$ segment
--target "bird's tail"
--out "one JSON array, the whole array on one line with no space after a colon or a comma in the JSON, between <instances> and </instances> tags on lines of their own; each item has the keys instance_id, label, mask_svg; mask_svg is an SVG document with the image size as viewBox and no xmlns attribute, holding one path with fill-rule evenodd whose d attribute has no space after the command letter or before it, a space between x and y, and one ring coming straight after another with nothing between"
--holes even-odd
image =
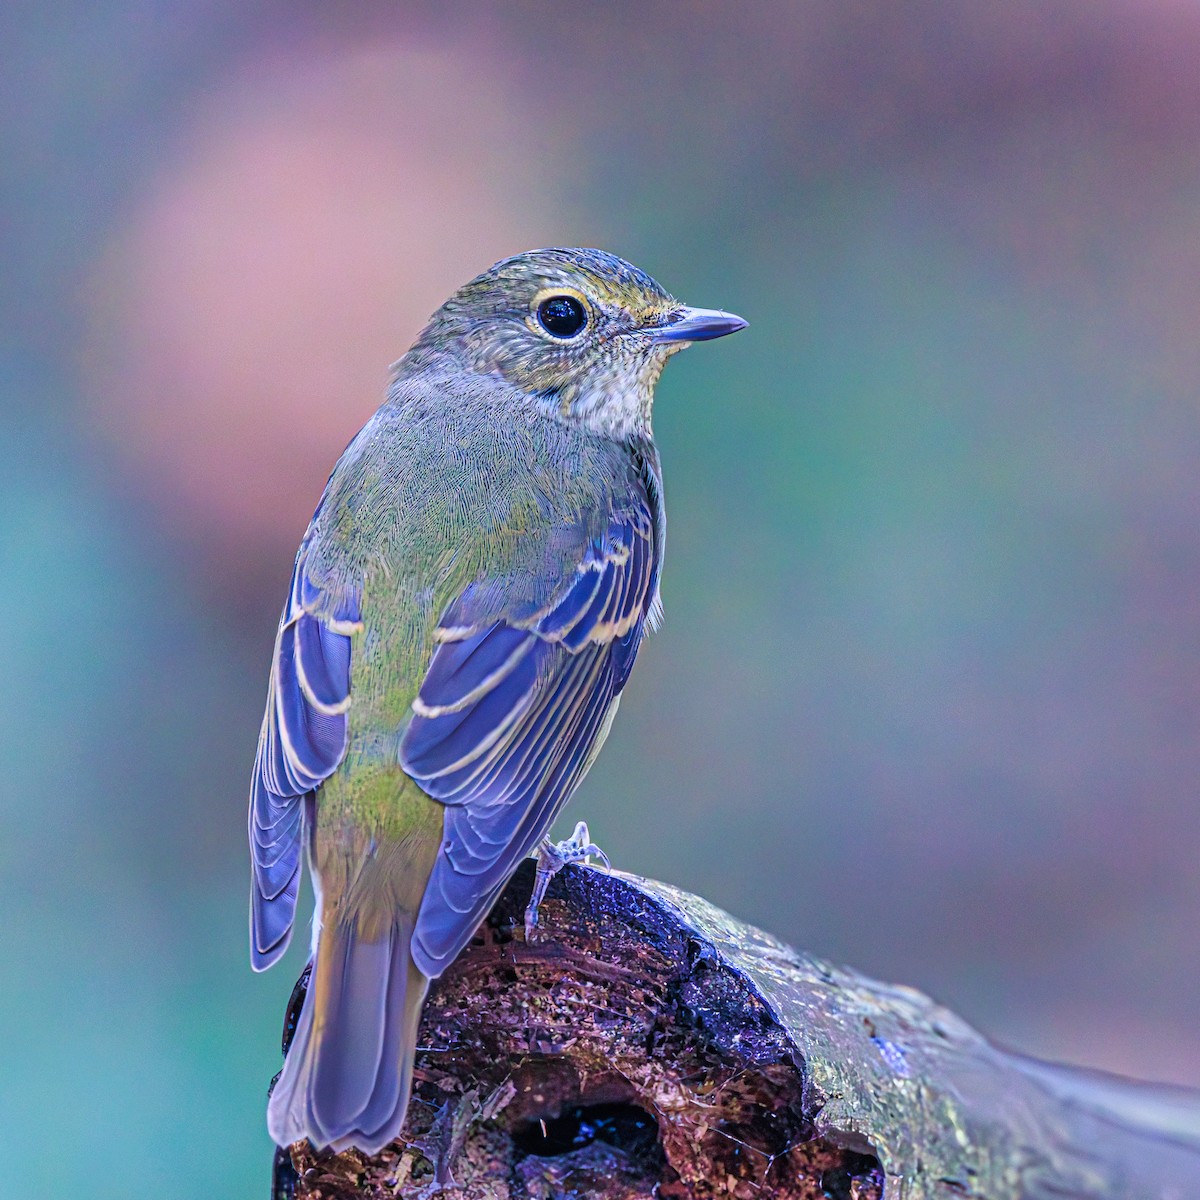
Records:
<instances>
[{"instance_id":1,"label":"bird's tail","mask_svg":"<svg viewBox=\"0 0 1200 1200\"><path fill-rule=\"evenodd\" d=\"M378 1152L399 1134L407 1110L419 1019L429 980L414 966L410 950L414 915L401 911L370 940L352 913L321 928L313 975L290 1049L268 1105L268 1129L275 1143L282 1146L307 1138L317 1147L338 1151L354 1145L370 1155Z\"/></svg>"}]
</instances>

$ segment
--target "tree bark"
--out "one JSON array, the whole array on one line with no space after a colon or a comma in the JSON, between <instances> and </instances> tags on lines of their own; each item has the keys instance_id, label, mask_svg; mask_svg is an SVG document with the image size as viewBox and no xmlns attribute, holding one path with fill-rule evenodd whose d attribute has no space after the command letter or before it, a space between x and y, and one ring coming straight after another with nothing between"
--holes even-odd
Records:
<instances>
[{"instance_id":1,"label":"tree bark","mask_svg":"<svg viewBox=\"0 0 1200 1200\"><path fill-rule=\"evenodd\" d=\"M532 884L532 862L524 863L478 937L432 989L422 1021L414 1094L403 1136L378 1156L318 1154L303 1142L276 1155L275 1196L312 1200L433 1196L517 1200L588 1196L614 1200L716 1198L860 1200L981 1197L990 1200L1181 1200L1200 1197L1200 1095L1046 1064L1006 1053L915 990L882 984L791 949L695 897L664 884L592 869L567 868L551 883L537 942L525 943L521 916ZM298 1011L304 976L289 1008L289 1027Z\"/></svg>"}]
</instances>

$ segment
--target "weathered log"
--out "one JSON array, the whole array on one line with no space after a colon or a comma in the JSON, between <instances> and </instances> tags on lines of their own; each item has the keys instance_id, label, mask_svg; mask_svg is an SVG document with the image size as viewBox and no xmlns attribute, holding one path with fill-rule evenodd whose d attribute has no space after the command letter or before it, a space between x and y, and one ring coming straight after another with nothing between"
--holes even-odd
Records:
<instances>
[{"instance_id":1,"label":"weathered log","mask_svg":"<svg viewBox=\"0 0 1200 1200\"><path fill-rule=\"evenodd\" d=\"M431 991L423 1019L414 1096L403 1137L374 1159L353 1151L329 1156L300 1143L276 1157L275 1194L313 1200L447 1195L505 1200L590 1196L623 1200L716 1197L855 1200L931 1198L1169 1200L1200 1197L1200 1095L1056 1067L1006 1053L915 990L882 984L800 953L674 887L620 874L568 867L551 884L538 942L525 943L521 917L533 878L528 861L503 894L483 932Z\"/></svg>"}]
</instances>

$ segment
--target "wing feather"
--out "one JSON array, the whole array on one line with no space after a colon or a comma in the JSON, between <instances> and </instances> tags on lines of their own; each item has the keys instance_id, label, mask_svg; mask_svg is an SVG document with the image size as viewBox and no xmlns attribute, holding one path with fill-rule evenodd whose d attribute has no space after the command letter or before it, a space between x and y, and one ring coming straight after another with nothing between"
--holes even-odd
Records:
<instances>
[{"instance_id":1,"label":"wing feather","mask_svg":"<svg viewBox=\"0 0 1200 1200\"><path fill-rule=\"evenodd\" d=\"M435 863L418 917L413 943L414 958L423 973L438 976L467 942L520 860L536 846L591 764L635 657L656 590L660 556L650 498L641 492L614 514L604 535L585 544L576 573L533 616L495 615L483 611L494 590L484 585L468 589L446 608L436 636L437 645L400 746L401 765L428 794L447 805L442 852Z\"/></svg>"},{"instance_id":2,"label":"wing feather","mask_svg":"<svg viewBox=\"0 0 1200 1200\"><path fill-rule=\"evenodd\" d=\"M348 731L351 635L361 624L357 597L340 598L336 603L306 577L302 546L278 632L269 680L267 702L252 781L248 820L252 867L251 912L251 961L256 970L266 969L284 953L290 937L299 882L306 799L337 767L345 753Z\"/></svg>"}]
</instances>

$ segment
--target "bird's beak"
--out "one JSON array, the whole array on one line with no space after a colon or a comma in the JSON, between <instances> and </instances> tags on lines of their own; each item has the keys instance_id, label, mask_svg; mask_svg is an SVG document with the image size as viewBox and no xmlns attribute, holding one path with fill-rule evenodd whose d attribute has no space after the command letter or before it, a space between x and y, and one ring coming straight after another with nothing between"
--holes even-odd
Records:
<instances>
[{"instance_id":1,"label":"bird's beak","mask_svg":"<svg viewBox=\"0 0 1200 1200\"><path fill-rule=\"evenodd\" d=\"M746 327L748 322L742 318L728 312L689 307L683 307L669 315L666 323L651 330L650 339L654 344L691 342L709 340L737 332Z\"/></svg>"}]
</instances>

